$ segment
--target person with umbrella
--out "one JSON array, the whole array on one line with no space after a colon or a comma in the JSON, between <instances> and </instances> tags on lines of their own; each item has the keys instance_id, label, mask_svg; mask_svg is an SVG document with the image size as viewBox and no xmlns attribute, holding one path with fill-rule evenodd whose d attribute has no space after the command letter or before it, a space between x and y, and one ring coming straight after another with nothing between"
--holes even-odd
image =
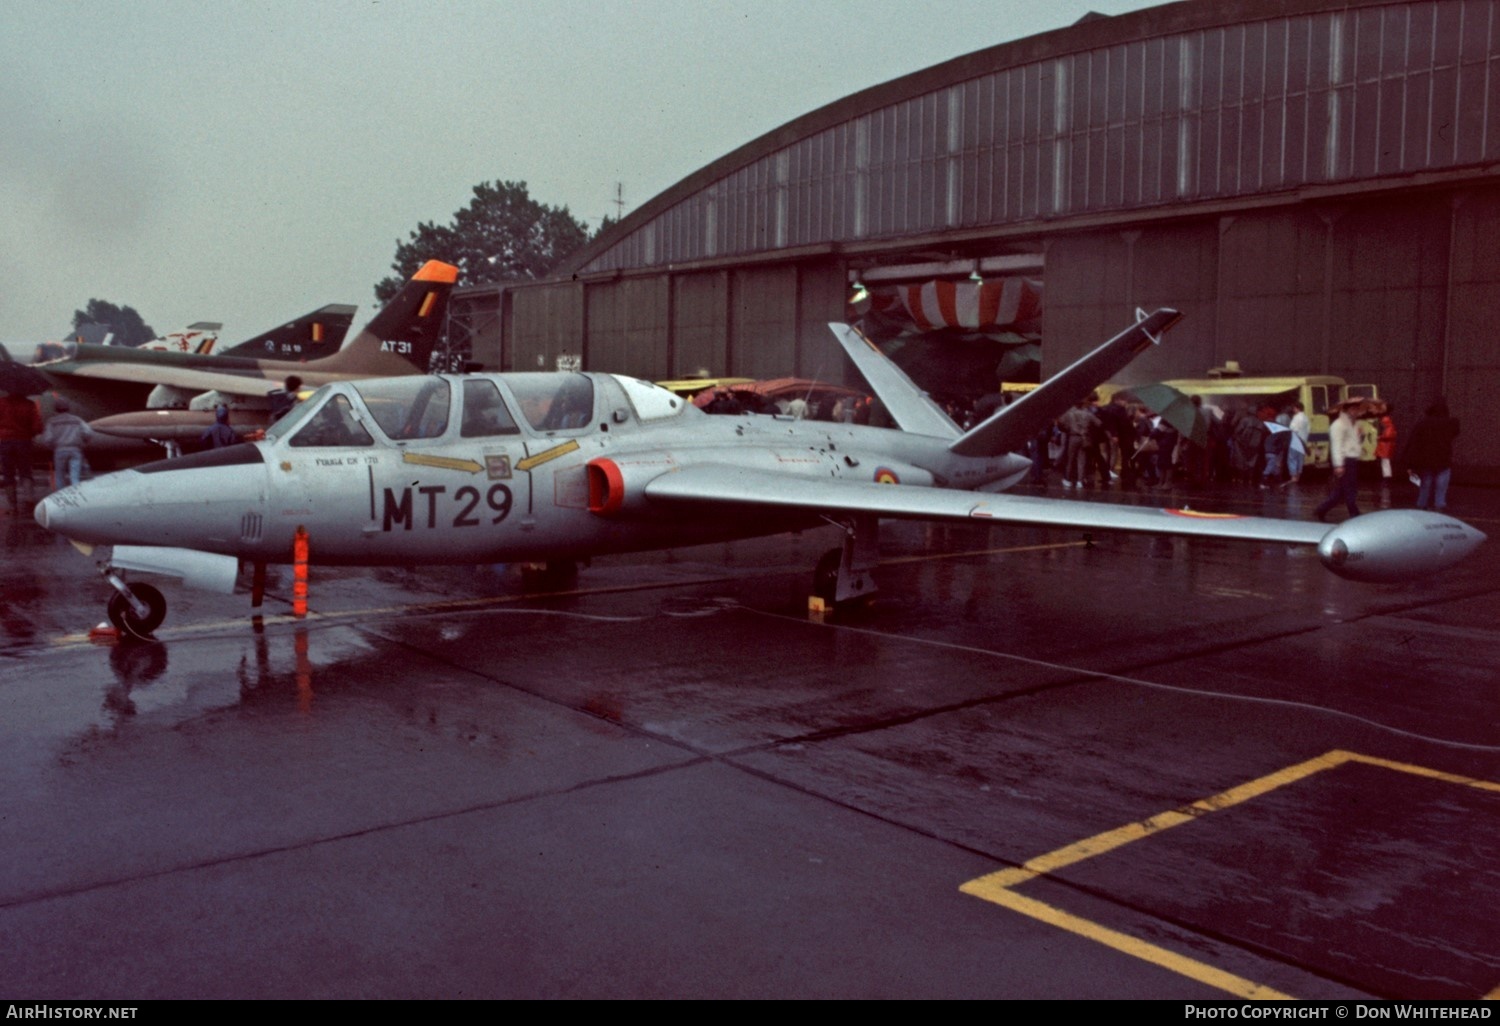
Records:
<instances>
[{"instance_id":1,"label":"person with umbrella","mask_svg":"<svg viewBox=\"0 0 1500 1026\"><path fill-rule=\"evenodd\" d=\"M1287 456L1288 479L1281 487L1299 484L1305 461L1311 430L1311 422L1301 401L1293 401L1288 409L1292 411L1289 423L1291 434Z\"/></svg>"},{"instance_id":2,"label":"person with umbrella","mask_svg":"<svg viewBox=\"0 0 1500 1026\"><path fill-rule=\"evenodd\" d=\"M1148 451L1154 451L1156 481L1152 481L1153 473L1147 472L1148 483L1170 484L1172 469L1175 464L1174 453L1180 440L1184 440L1191 446L1206 448L1208 437L1207 422L1198 397L1190 397L1178 389L1163 383L1155 383L1131 389L1136 400L1158 416L1150 430ZM1169 450L1163 455L1161 448L1165 445Z\"/></svg>"},{"instance_id":3,"label":"person with umbrella","mask_svg":"<svg viewBox=\"0 0 1500 1026\"><path fill-rule=\"evenodd\" d=\"M3 482L7 501L7 512L16 513L18 504L17 487L18 477L24 477L29 498L31 498L32 439L42 432L43 426L39 409L23 392L7 390L0 400L0 478Z\"/></svg>"}]
</instances>

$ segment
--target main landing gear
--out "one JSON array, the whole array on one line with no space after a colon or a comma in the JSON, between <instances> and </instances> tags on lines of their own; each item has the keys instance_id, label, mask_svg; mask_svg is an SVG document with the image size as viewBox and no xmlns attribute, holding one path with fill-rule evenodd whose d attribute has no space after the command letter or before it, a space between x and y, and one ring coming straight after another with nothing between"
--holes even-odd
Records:
<instances>
[{"instance_id":1,"label":"main landing gear","mask_svg":"<svg viewBox=\"0 0 1500 1026\"><path fill-rule=\"evenodd\" d=\"M878 519L873 517L855 517L842 520L829 520L846 533L842 547L829 550L819 561L814 574L812 600L823 610L847 607L868 602L877 591L872 571L878 562Z\"/></svg>"},{"instance_id":2,"label":"main landing gear","mask_svg":"<svg viewBox=\"0 0 1500 1026\"><path fill-rule=\"evenodd\" d=\"M578 562L570 559L554 559L543 562L524 563L521 567L523 586L529 590L546 591L557 591L568 590L576 587L579 568Z\"/></svg>"},{"instance_id":3,"label":"main landing gear","mask_svg":"<svg viewBox=\"0 0 1500 1026\"><path fill-rule=\"evenodd\" d=\"M153 632L165 619L167 605L163 594L153 586L140 582L126 583L110 564L101 564L101 573L115 591L107 605L108 618L122 636L142 640L150 640Z\"/></svg>"}]
</instances>

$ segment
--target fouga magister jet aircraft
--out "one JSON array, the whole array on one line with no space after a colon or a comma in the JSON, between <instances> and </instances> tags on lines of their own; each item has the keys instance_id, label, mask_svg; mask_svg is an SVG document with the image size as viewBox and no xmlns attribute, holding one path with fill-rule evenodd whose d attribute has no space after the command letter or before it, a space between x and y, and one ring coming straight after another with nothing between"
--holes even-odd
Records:
<instances>
[{"instance_id":1,"label":"fouga magister jet aircraft","mask_svg":"<svg viewBox=\"0 0 1500 1026\"><path fill-rule=\"evenodd\" d=\"M899 429L805 421L770 415L710 416L658 385L619 375L575 372L416 376L328 384L270 429L263 441L199 453L105 476L55 493L36 508L39 523L80 543L114 545L102 568L113 589L109 616L124 633L149 636L166 614L159 590L121 577L120 570L153 570L231 592L240 559L258 565L289 562L301 536L311 563L367 565L561 560L770 534L832 522L845 528L845 543L825 556L815 575L814 593L836 604L872 595L878 523L883 517L1013 523L1231 538L1314 547L1333 572L1359 581L1397 580L1454 565L1484 540L1484 534L1446 515L1405 509L1371 513L1338 526L998 494L1027 474L1029 461L1014 450L1073 403L1154 343L1180 316L1165 308L1147 316L1025 397L964 433L868 340L847 325L829 325L895 421Z\"/></svg>"}]
</instances>

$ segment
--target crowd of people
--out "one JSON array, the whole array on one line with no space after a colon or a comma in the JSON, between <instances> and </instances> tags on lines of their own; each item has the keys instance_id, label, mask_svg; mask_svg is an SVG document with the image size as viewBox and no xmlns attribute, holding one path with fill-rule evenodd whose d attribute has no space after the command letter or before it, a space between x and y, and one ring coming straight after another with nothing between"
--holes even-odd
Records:
<instances>
[{"instance_id":1,"label":"crowd of people","mask_svg":"<svg viewBox=\"0 0 1500 1026\"><path fill-rule=\"evenodd\" d=\"M1194 413L1170 419L1119 392L1103 403L1095 393L1077 403L1033 439L1026 454L1033 459L1032 482L1046 483L1049 472L1059 474L1063 489L1231 485L1237 484L1264 490L1289 488L1302 483L1310 448L1311 420L1301 401L1209 404L1200 396L1189 397ZM1392 403L1361 399L1348 401L1327 412L1333 415L1329 441L1329 495L1314 511L1321 520L1341 502L1350 516L1357 515L1358 470L1367 448L1366 435L1374 436L1374 456L1386 494L1397 480L1396 465L1404 461L1410 483L1418 488L1416 506L1425 509L1445 510L1453 447L1460 426L1441 399L1434 403L1401 446Z\"/></svg>"},{"instance_id":2,"label":"crowd of people","mask_svg":"<svg viewBox=\"0 0 1500 1026\"><path fill-rule=\"evenodd\" d=\"M707 413L717 415L736 415L746 413L789 416L796 419L865 424L870 423L872 400L867 396L810 393L806 396L795 394L774 399L750 390L714 387L707 396L696 396L693 401Z\"/></svg>"}]
</instances>

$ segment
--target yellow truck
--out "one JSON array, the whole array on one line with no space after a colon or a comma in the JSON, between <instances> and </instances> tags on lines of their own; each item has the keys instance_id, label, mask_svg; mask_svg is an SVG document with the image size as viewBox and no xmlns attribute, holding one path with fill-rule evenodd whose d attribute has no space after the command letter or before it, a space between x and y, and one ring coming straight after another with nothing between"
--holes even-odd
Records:
<instances>
[{"instance_id":1,"label":"yellow truck","mask_svg":"<svg viewBox=\"0 0 1500 1026\"><path fill-rule=\"evenodd\" d=\"M1329 463L1329 410L1350 399L1379 399L1377 386L1370 384L1349 384L1342 377L1320 376L1248 377L1228 377L1172 380L1163 382L1191 396L1201 396L1204 404L1226 410L1233 408L1256 408L1268 404L1278 412L1296 400L1301 402L1311 424L1306 463L1307 467L1327 467ZM1360 424L1364 445L1363 460L1373 460L1377 433L1374 423L1361 419Z\"/></svg>"}]
</instances>

